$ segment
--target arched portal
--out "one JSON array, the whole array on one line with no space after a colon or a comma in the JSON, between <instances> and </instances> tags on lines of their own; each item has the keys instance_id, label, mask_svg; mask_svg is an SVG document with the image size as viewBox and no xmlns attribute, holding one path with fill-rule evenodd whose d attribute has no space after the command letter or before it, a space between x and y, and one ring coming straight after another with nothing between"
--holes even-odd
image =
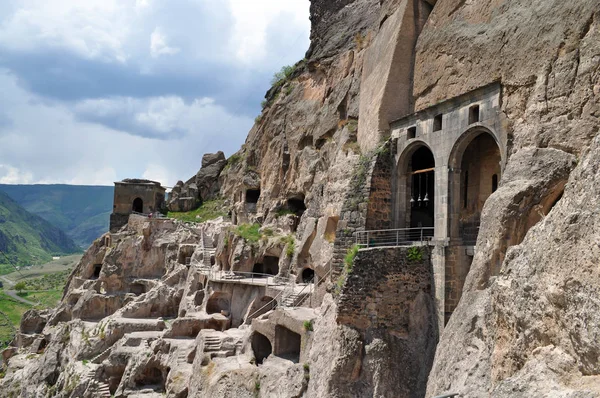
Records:
<instances>
[{"instance_id":1,"label":"arched portal","mask_svg":"<svg viewBox=\"0 0 600 398\"><path fill-rule=\"evenodd\" d=\"M251 346L254 353L257 365L262 364L264 360L272 353L272 347L271 343L267 337L258 332L254 332L251 339Z\"/></svg>"},{"instance_id":2,"label":"arched portal","mask_svg":"<svg viewBox=\"0 0 600 398\"><path fill-rule=\"evenodd\" d=\"M484 204L489 197L498 187L498 183L501 179L501 154L499 146L493 134L488 130L481 128L466 130L457 141L451 153L449 160L449 200L448 204L450 229L450 240L456 243L446 249L444 302L445 322L449 320L462 295L462 290L474 256L474 246L477 240L481 215Z\"/></svg>"},{"instance_id":3,"label":"arched portal","mask_svg":"<svg viewBox=\"0 0 600 398\"><path fill-rule=\"evenodd\" d=\"M500 149L493 135L488 130L479 129L468 131L457 141L450 159L450 167L453 172L451 176L450 208L451 220L450 219L451 237L461 239L465 245L474 245L477 238L482 210L485 202L492 193L497 189L501 171L501 154Z\"/></svg>"},{"instance_id":4,"label":"arched portal","mask_svg":"<svg viewBox=\"0 0 600 398\"><path fill-rule=\"evenodd\" d=\"M135 198L132 205L132 211L135 212L139 213L143 213L143 201L142 199L138 197L139 198Z\"/></svg>"},{"instance_id":5,"label":"arched portal","mask_svg":"<svg viewBox=\"0 0 600 398\"><path fill-rule=\"evenodd\" d=\"M418 142L404 150L398 163L398 181L395 208L395 228L432 228L425 231L425 236L433 236L433 229L435 221L435 159L432 151L423 142Z\"/></svg>"}]
</instances>

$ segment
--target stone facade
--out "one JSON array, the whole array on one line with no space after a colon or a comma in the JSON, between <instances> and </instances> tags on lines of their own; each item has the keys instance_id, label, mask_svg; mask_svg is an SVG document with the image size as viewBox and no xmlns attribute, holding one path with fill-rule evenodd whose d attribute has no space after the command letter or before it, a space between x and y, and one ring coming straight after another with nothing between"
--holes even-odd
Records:
<instances>
[{"instance_id":1,"label":"stone facade","mask_svg":"<svg viewBox=\"0 0 600 398\"><path fill-rule=\"evenodd\" d=\"M134 179L126 179L120 182L115 182L113 209L110 219L110 232L116 232L127 223L129 216L132 212L147 214L159 212L164 208L165 200L165 188L158 182L148 180Z\"/></svg>"},{"instance_id":2,"label":"stone facade","mask_svg":"<svg viewBox=\"0 0 600 398\"><path fill-rule=\"evenodd\" d=\"M392 146L394 154L394 164L392 170L392 222L394 228L406 228L411 226L410 220L413 195L411 162L416 151L421 148L427 148L434 157L433 225L434 231L432 260L434 268L439 325L443 325L456 306L461 296L463 286L472 258L482 208L485 201L497 187L501 180L501 174L507 155L508 137L501 110L501 85L492 84L409 116L392 123Z\"/></svg>"},{"instance_id":3,"label":"stone facade","mask_svg":"<svg viewBox=\"0 0 600 398\"><path fill-rule=\"evenodd\" d=\"M364 354L359 354L364 368L368 368L367 362L376 362L377 355L388 356L395 360L388 362L389 386L391 392L384 394L374 394L374 396L418 397L424 395L427 378L433 362L438 329L433 288L433 273L429 248L414 246L415 249L406 247L390 248L377 248L360 251L355 259L352 271L348 276L342 288L338 303L337 323L357 331L365 347ZM422 258L409 260L409 251L415 251L417 247ZM352 381L358 386L365 375L361 375ZM380 344L384 347L379 353L375 347Z\"/></svg>"}]
</instances>

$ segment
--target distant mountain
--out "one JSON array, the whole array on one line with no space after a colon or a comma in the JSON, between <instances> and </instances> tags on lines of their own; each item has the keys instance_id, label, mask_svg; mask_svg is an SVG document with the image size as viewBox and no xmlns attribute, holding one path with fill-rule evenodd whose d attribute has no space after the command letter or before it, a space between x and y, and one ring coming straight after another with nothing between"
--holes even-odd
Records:
<instances>
[{"instance_id":1,"label":"distant mountain","mask_svg":"<svg viewBox=\"0 0 600 398\"><path fill-rule=\"evenodd\" d=\"M108 231L110 213L112 212L113 192L113 186L43 185L0 185L0 191L3 191L28 211L41 217L62 230L80 246L84 248L88 247L92 241Z\"/></svg>"},{"instance_id":2,"label":"distant mountain","mask_svg":"<svg viewBox=\"0 0 600 398\"><path fill-rule=\"evenodd\" d=\"M34 263L46 262L51 260L53 255L58 255L75 253L81 250L76 243L61 230L42 218L29 212L20 206L6 194L0 191L0 249L8 258L0 253L0 274L10 270L8 264L27 265Z\"/></svg>"}]
</instances>

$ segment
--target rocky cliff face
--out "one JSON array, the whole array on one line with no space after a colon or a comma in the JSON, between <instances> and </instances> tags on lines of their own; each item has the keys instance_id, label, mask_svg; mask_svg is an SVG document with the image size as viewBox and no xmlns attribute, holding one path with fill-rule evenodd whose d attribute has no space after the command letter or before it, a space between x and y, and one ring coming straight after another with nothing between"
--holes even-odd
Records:
<instances>
[{"instance_id":1,"label":"rocky cliff face","mask_svg":"<svg viewBox=\"0 0 600 398\"><path fill-rule=\"evenodd\" d=\"M598 276L599 234L598 127L600 84L599 7L596 0L565 2L554 0L445 0L433 1L315 0L311 1L312 43L305 59L267 93L265 109L238 154L225 161L222 155L208 156L197 176L177 186L171 203L175 210L193 208L199 200L220 194L232 219L196 224L133 216L123 231L105 236L92 245L71 277L60 306L52 311L27 313L17 342L2 355L9 365L2 385L8 396L74 396L272 397L423 397L454 391L470 397L599 396ZM391 169L394 146L388 142L390 121L495 82L501 86L500 108L509 146L500 185L483 207L477 245L460 302L445 327L439 323L434 290L438 287L429 252L409 253L406 248L366 250L343 262L356 230L389 227L393 211Z\"/></svg>"},{"instance_id":2,"label":"rocky cliff face","mask_svg":"<svg viewBox=\"0 0 600 398\"><path fill-rule=\"evenodd\" d=\"M468 396L521 397L542 396L599 396L597 372L591 363L597 363L593 332L598 295L594 287L597 271L593 261L597 245L594 229L596 207L594 192L600 91L599 6L594 0L569 3L554 1L442 1L438 2L419 39L416 58L414 95L417 109L493 81L500 81L503 87L502 107L511 131L510 153L500 189L486 202L476 253L460 303L441 337L428 387L428 397L443 391L456 391Z\"/></svg>"}]
</instances>

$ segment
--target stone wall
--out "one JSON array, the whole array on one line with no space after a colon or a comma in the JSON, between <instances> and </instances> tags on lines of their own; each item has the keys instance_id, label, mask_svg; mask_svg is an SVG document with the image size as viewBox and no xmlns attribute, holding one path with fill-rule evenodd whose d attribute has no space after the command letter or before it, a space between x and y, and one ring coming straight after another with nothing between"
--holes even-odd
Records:
<instances>
[{"instance_id":1,"label":"stone wall","mask_svg":"<svg viewBox=\"0 0 600 398\"><path fill-rule=\"evenodd\" d=\"M430 247L420 247L423 259L411 262L408 258L408 251L412 248L374 248L360 251L355 259L352 271L347 277L340 294L336 319L337 325L358 331L360 344L364 347L356 360L357 364L354 368L356 376L350 383L352 389L360 389L361 385L370 384L374 387L372 391L366 391L362 396L424 397L427 378L433 362L436 344L438 339L437 315L433 295L433 271L430 259ZM372 376L375 366L384 375L382 380Z\"/></svg>"},{"instance_id":2,"label":"stone wall","mask_svg":"<svg viewBox=\"0 0 600 398\"><path fill-rule=\"evenodd\" d=\"M388 229L392 227L392 161L390 153L390 143L386 143L381 152L376 158L371 177L371 181L370 188L365 229L370 230Z\"/></svg>"},{"instance_id":3,"label":"stone wall","mask_svg":"<svg viewBox=\"0 0 600 398\"><path fill-rule=\"evenodd\" d=\"M430 262L429 247L419 247L423 258L419 261L409 261L408 256L408 247L391 248L380 248L361 250L356 257L352 271L348 276L339 299L338 322L365 331L372 329L386 329L391 332L402 335L408 335L410 326L411 310L418 295L424 295L432 301L433 272ZM425 314L433 322L434 314Z\"/></svg>"}]
</instances>

